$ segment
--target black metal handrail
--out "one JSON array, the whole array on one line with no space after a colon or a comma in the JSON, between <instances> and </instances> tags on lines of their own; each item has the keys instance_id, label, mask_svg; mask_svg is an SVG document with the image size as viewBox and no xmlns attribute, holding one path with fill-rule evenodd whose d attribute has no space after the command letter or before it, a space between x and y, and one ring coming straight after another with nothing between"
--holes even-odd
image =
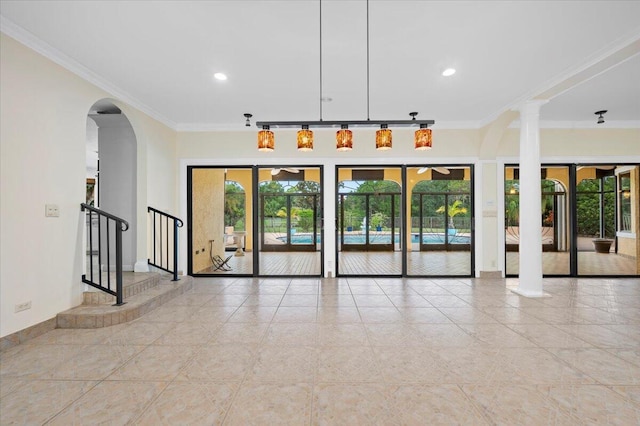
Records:
<instances>
[{"instance_id":1,"label":"black metal handrail","mask_svg":"<svg viewBox=\"0 0 640 426\"><path fill-rule=\"evenodd\" d=\"M116 297L116 306L124 304L123 299L123 270L122 247L122 232L129 230L129 223L125 220L107 212L84 203L81 203L81 211L87 211L87 230L89 248L88 252L89 262L89 279L86 274L82 274L82 281L87 284L113 295ZM110 223L114 223L113 231L115 234L115 262L116 276L115 291L111 285L111 236L112 232ZM98 265L97 279L94 275L94 228L93 230L94 214L97 221L97 245ZM106 256L106 286L103 282L102 266ZM103 230L103 221L106 227ZM103 235L106 240L103 243Z\"/></svg>"},{"instance_id":2,"label":"black metal handrail","mask_svg":"<svg viewBox=\"0 0 640 426\"><path fill-rule=\"evenodd\" d=\"M183 226L183 221L179 218L159 210L152 207L148 207L148 212L152 213L153 244L152 257L148 259L148 264L157 268L173 274L173 281L178 281L178 228ZM170 252L170 236L169 231L170 225L169 221L172 221L173 240L172 263L169 258ZM163 226L166 229L163 235Z\"/></svg>"}]
</instances>

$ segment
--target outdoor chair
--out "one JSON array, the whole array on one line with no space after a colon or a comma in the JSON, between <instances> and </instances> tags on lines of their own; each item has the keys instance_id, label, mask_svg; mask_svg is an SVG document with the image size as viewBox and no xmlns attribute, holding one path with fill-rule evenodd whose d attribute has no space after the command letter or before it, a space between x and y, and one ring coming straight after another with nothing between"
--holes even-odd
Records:
<instances>
[{"instance_id":1,"label":"outdoor chair","mask_svg":"<svg viewBox=\"0 0 640 426\"><path fill-rule=\"evenodd\" d=\"M219 255L213 253L213 244L214 240L210 240L210 257L213 267L213 271L231 271L232 269L228 264L229 260L234 256L230 255L224 259Z\"/></svg>"}]
</instances>

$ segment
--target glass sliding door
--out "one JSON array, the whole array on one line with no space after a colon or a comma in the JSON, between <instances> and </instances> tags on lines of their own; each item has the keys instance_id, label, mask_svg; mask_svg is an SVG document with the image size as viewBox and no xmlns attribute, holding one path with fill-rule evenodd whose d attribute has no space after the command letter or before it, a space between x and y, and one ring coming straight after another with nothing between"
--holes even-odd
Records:
<instances>
[{"instance_id":1,"label":"glass sliding door","mask_svg":"<svg viewBox=\"0 0 640 426\"><path fill-rule=\"evenodd\" d=\"M401 211L401 167L337 167L338 182L337 205L337 216L338 222L337 239L338 275L402 275L402 248L400 235L403 221Z\"/></svg>"},{"instance_id":2,"label":"glass sliding door","mask_svg":"<svg viewBox=\"0 0 640 426\"><path fill-rule=\"evenodd\" d=\"M187 171L188 187L188 208L189 224L188 228L189 266L189 274L196 276L229 275L254 275L252 246L253 238L252 214L253 175L251 167L210 167L190 166Z\"/></svg>"},{"instance_id":3,"label":"glass sliding door","mask_svg":"<svg viewBox=\"0 0 640 426\"><path fill-rule=\"evenodd\" d=\"M543 275L570 275L570 218L568 209L569 166L544 166L541 170L541 210L540 225ZM505 221L506 275L517 275L519 271L519 214L520 210L519 197L519 168L508 165L505 169Z\"/></svg>"},{"instance_id":4,"label":"glass sliding door","mask_svg":"<svg viewBox=\"0 0 640 426\"><path fill-rule=\"evenodd\" d=\"M638 276L640 271L638 260L638 197L639 166L635 165L598 164L594 165L544 165L541 170L541 212L542 267L544 275L601 276ZM505 242L506 274L510 276L519 275L519 179L517 166L505 166Z\"/></svg>"},{"instance_id":5,"label":"glass sliding door","mask_svg":"<svg viewBox=\"0 0 640 426\"><path fill-rule=\"evenodd\" d=\"M272 168L259 168L258 200L259 234L259 274L263 276L320 276L322 272L322 220L321 169L317 167L302 167Z\"/></svg>"},{"instance_id":6,"label":"glass sliding door","mask_svg":"<svg viewBox=\"0 0 640 426\"><path fill-rule=\"evenodd\" d=\"M411 192L407 199L408 206L407 211L410 216L406 237L407 241L407 274L415 276L471 276L473 269L472 243L473 239L472 218L473 216L471 166L428 167L407 167L408 188Z\"/></svg>"},{"instance_id":7,"label":"glass sliding door","mask_svg":"<svg viewBox=\"0 0 640 426\"><path fill-rule=\"evenodd\" d=\"M577 273L582 276L615 275L638 275L637 248L637 207L633 209L631 185L637 188L638 166L600 165L578 165L576 175L576 208L577 258ZM637 206L638 201L636 192L633 198Z\"/></svg>"}]
</instances>

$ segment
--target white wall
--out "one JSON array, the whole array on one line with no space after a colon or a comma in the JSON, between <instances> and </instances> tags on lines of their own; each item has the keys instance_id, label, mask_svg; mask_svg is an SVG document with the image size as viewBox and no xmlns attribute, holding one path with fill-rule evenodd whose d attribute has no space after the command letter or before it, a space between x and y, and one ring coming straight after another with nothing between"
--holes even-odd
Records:
<instances>
[{"instance_id":1,"label":"white wall","mask_svg":"<svg viewBox=\"0 0 640 426\"><path fill-rule=\"evenodd\" d=\"M137 227L136 204L136 185L137 145L135 133L126 117L122 114L109 114L107 115L97 115L92 118L99 126L98 138L99 142L100 176L99 184L100 194L100 208L125 220L129 223L129 229L122 234L123 262L123 270L132 272L137 259L136 246L136 231ZM112 237L111 242L113 254L115 248L115 242ZM116 264L111 264L112 271Z\"/></svg>"},{"instance_id":2,"label":"white wall","mask_svg":"<svg viewBox=\"0 0 640 426\"><path fill-rule=\"evenodd\" d=\"M94 120L87 118L87 125L86 129L87 133L86 150L86 165L87 173L86 177L95 179L97 175L98 157L98 127Z\"/></svg>"},{"instance_id":3,"label":"white wall","mask_svg":"<svg viewBox=\"0 0 640 426\"><path fill-rule=\"evenodd\" d=\"M85 200L87 117L90 108L96 101L110 97L105 92L2 33L0 42L0 178L0 338L51 318L60 312L80 303L83 286L81 279L84 257L82 240L83 224L79 204ZM137 210L138 223L146 223L146 205L152 202L175 210L175 142L176 132L136 110L116 101L131 122L138 138L137 161L138 165ZM138 260L146 258L146 226L138 226ZM58 204L61 212L58 218L45 218L44 206L49 203ZM32 301L32 309L14 313L15 304ZM147 157L147 152L152 153L153 163Z\"/></svg>"}]
</instances>

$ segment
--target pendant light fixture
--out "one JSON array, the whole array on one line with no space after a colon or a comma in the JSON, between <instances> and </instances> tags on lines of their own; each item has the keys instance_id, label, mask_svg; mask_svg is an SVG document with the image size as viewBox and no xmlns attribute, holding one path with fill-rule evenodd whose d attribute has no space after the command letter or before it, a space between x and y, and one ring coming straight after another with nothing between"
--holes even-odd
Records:
<instances>
[{"instance_id":1,"label":"pendant light fixture","mask_svg":"<svg viewBox=\"0 0 640 426\"><path fill-rule=\"evenodd\" d=\"M428 126L424 124L420 124L420 128L415 132L414 137L414 146L415 150L427 150L431 149L432 145L432 130L427 128ZM409 114L412 118L412 121L416 119L418 112L412 112Z\"/></svg>"},{"instance_id":2,"label":"pendant light fixture","mask_svg":"<svg viewBox=\"0 0 640 426\"><path fill-rule=\"evenodd\" d=\"M432 145L432 130L427 128L421 124L420 129L415 131L414 138L414 146L415 150L427 150L431 149Z\"/></svg>"},{"instance_id":3,"label":"pendant light fixture","mask_svg":"<svg viewBox=\"0 0 640 426\"><path fill-rule=\"evenodd\" d=\"M376 131L376 150L388 150L392 148L392 133L387 124L382 124L381 129Z\"/></svg>"},{"instance_id":4,"label":"pendant light fixture","mask_svg":"<svg viewBox=\"0 0 640 426\"><path fill-rule=\"evenodd\" d=\"M353 144L353 136L352 131L348 129L348 124L341 124L341 130L337 131L336 135L337 147L337 151L348 151L352 150Z\"/></svg>"},{"instance_id":5,"label":"pendant light fixture","mask_svg":"<svg viewBox=\"0 0 640 426\"><path fill-rule=\"evenodd\" d=\"M274 150L274 135L270 128L298 128L297 137L297 147L299 151L313 151L314 136L311 127L326 128L341 127L336 133L336 147L338 151L350 151L353 147L353 131L348 127L380 127L376 132L376 149L382 151L392 149L392 131L389 127L419 127L414 136L415 150L426 150L431 148L432 136L429 126L435 124L434 120L416 120L417 112L410 113L412 120L370 120L370 79L369 16L369 0L366 1L366 46L367 74L366 78L367 84L367 120L345 120L323 121L322 106L323 99L322 34L322 0L319 1L319 86L320 91L319 102L319 109L320 117L319 121L273 121L267 122L257 121L256 126L263 128L258 134L258 147L259 151L269 152Z\"/></svg>"},{"instance_id":6,"label":"pendant light fixture","mask_svg":"<svg viewBox=\"0 0 640 426\"><path fill-rule=\"evenodd\" d=\"M271 131L269 125L263 125L262 130L258 132L258 150L262 152L270 152L274 151L275 146L274 135L273 131Z\"/></svg>"},{"instance_id":7,"label":"pendant light fixture","mask_svg":"<svg viewBox=\"0 0 640 426\"><path fill-rule=\"evenodd\" d=\"M313 151L313 132L310 130L308 125L302 125L302 130L297 131L297 145L298 151Z\"/></svg>"}]
</instances>

